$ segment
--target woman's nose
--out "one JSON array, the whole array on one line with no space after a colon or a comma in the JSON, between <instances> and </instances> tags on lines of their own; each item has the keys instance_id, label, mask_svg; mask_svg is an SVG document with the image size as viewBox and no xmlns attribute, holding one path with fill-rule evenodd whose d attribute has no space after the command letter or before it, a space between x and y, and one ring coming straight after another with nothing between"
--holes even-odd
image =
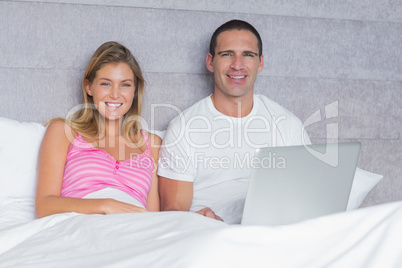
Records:
<instances>
[{"instance_id":1,"label":"woman's nose","mask_svg":"<svg viewBox=\"0 0 402 268\"><path fill-rule=\"evenodd\" d=\"M119 90L118 86L112 86L111 89L110 93L110 97L116 99L119 97Z\"/></svg>"}]
</instances>

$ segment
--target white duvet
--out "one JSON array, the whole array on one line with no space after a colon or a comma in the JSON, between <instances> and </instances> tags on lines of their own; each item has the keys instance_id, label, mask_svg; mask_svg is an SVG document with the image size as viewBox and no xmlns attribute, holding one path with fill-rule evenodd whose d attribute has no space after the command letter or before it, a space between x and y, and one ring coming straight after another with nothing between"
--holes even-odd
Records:
<instances>
[{"instance_id":1,"label":"white duvet","mask_svg":"<svg viewBox=\"0 0 402 268\"><path fill-rule=\"evenodd\" d=\"M24 207L33 207L33 202L25 200L5 200L0 208L0 267L191 267L402 267L402 202L391 203L323 217L291 225L278 227L229 225L189 212L161 212L130 214L102 215L85 215L74 213L60 214L34 220L29 219L32 215L24 214Z\"/></svg>"}]
</instances>

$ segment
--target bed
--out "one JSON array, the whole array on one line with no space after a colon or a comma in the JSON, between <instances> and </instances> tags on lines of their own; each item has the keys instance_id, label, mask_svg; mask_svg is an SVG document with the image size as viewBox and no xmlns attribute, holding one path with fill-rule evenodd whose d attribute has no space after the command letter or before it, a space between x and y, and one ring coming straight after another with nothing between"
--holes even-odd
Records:
<instances>
[{"instance_id":1,"label":"bed","mask_svg":"<svg viewBox=\"0 0 402 268\"><path fill-rule=\"evenodd\" d=\"M0 234L0 267L400 267L402 260L402 244L398 242L402 234L402 202L397 202L324 217L284 227L271 227L230 225L188 212L154 212L135 214L97 215L83 215L72 213L54 215L36 220L22 219L23 209L33 208L33 204L25 199L11 201L0 209L2 218L5 209L12 209L13 205L22 213L19 223L2 227Z\"/></svg>"},{"instance_id":2,"label":"bed","mask_svg":"<svg viewBox=\"0 0 402 268\"><path fill-rule=\"evenodd\" d=\"M402 267L402 253L402 176L400 165L402 161L402 101L401 4L396 1L315 1L314 5L300 1L230 1L201 1L17 0L0 2L0 267L288 267ZM304 123L313 143L325 143L329 137L341 142L360 141L362 146L358 168L346 212L281 227L245 226L212 220L190 212L168 212L109 215L84 215L69 213L35 219L34 202L38 148L45 130L43 123L57 116L66 117L81 101L80 89L83 72L94 50L107 41L117 41L130 48L142 67L147 84L144 96L142 120L146 128L162 136L169 122L180 112L213 92L213 76L204 65L210 36L214 29L226 21L235 18L249 21L259 30L264 44L265 65L256 82L256 93L265 95L291 111ZM221 216L227 219L241 214L242 206L235 202Z\"/></svg>"},{"instance_id":3,"label":"bed","mask_svg":"<svg viewBox=\"0 0 402 268\"><path fill-rule=\"evenodd\" d=\"M381 175L359 169L355 177L347 212L335 214L285 226L244 226L213 220L191 212L155 212L108 215L86 215L75 213L66 213L35 219L34 202L37 154L45 129L43 125L33 122L23 122L0 117L0 127L9 131L0 133L0 267L219 267L351 267L396 267L402 264L402 244L396 242L396 237L402 237L402 202L395 202L357 209L369 191L382 179ZM231 207L226 214L241 213L241 207ZM163 135L163 131L156 134Z\"/></svg>"}]
</instances>

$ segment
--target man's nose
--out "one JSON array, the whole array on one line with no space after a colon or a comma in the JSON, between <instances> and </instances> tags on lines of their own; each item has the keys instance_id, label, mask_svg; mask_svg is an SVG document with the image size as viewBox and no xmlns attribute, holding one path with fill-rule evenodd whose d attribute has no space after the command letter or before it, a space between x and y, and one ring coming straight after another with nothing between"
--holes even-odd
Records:
<instances>
[{"instance_id":1,"label":"man's nose","mask_svg":"<svg viewBox=\"0 0 402 268\"><path fill-rule=\"evenodd\" d=\"M244 66L243 57L241 56L234 56L231 66L234 70L242 70Z\"/></svg>"}]
</instances>

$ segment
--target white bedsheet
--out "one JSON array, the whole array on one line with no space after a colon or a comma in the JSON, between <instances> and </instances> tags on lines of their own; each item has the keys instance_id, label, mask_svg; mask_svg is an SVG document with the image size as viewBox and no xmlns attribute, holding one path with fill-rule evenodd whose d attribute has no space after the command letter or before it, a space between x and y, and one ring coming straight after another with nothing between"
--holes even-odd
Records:
<instances>
[{"instance_id":1,"label":"white bedsheet","mask_svg":"<svg viewBox=\"0 0 402 268\"><path fill-rule=\"evenodd\" d=\"M141 202L136 199L128 194L120 190L109 187L90 193L83 197L84 198L90 199L103 198L112 198L119 201L127 203L144 208L144 207L141 203Z\"/></svg>"},{"instance_id":2,"label":"white bedsheet","mask_svg":"<svg viewBox=\"0 0 402 268\"><path fill-rule=\"evenodd\" d=\"M402 201L323 217L287 226L275 227L229 225L189 212L161 212L130 214L102 215L85 215L70 213L55 215L35 220L28 220L29 216L19 218L21 223L4 223L5 210L0 207L0 267L187 267L402 267Z\"/></svg>"}]
</instances>

